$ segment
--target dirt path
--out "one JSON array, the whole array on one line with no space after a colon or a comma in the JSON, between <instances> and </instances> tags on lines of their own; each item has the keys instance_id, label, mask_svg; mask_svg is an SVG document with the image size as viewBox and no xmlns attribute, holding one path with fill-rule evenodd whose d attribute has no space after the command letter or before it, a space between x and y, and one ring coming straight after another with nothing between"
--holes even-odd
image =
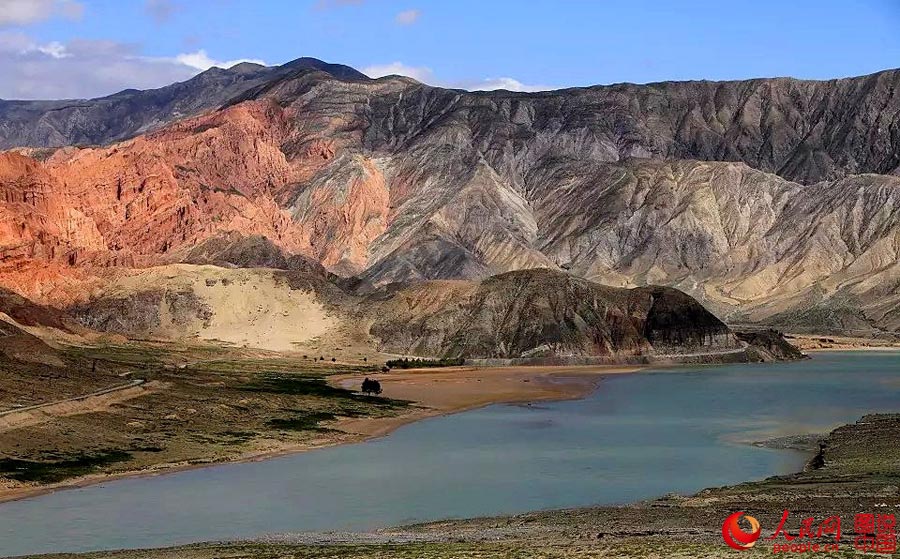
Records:
<instances>
[{"instance_id":1,"label":"dirt path","mask_svg":"<svg viewBox=\"0 0 900 559\"><path fill-rule=\"evenodd\" d=\"M166 384L159 382L147 382L142 379L137 379L128 383L107 388L83 395L66 399L7 411L0 413L0 432L39 424L60 417L96 412L108 409L111 405L133 399L164 388Z\"/></svg>"}]
</instances>

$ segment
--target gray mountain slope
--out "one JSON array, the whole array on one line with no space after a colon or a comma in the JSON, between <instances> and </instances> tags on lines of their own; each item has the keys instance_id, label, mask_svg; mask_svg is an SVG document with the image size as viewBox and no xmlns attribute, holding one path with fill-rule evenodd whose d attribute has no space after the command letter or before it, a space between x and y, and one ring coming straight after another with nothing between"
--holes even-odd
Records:
<instances>
[{"instance_id":1,"label":"gray mountain slope","mask_svg":"<svg viewBox=\"0 0 900 559\"><path fill-rule=\"evenodd\" d=\"M58 147L72 145L103 145L122 140L153 130L173 121L217 108L231 99L254 88L278 78L302 72L321 71L339 79L356 80L368 80L366 76L347 66L326 63L312 58L301 58L277 67L269 67L248 63L239 64L229 69L212 68L186 81L151 90L126 90L106 97L88 100L24 101L0 100L0 150L15 147Z\"/></svg>"}]
</instances>

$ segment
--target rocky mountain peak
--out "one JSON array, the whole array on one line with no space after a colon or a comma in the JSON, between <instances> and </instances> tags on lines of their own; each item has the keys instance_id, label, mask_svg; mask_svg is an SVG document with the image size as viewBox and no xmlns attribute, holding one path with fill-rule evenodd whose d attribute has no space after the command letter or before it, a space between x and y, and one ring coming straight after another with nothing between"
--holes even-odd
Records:
<instances>
[{"instance_id":1,"label":"rocky mountain peak","mask_svg":"<svg viewBox=\"0 0 900 559\"><path fill-rule=\"evenodd\" d=\"M178 261L197 243L231 234L268 239L277 250L310 258L336 275L358 276L371 285L439 279L475 279L526 268L560 269L619 288L661 284L680 288L730 320L796 325L796 315L827 330L900 329L900 248L900 177L900 71L822 82L785 79L614 85L533 94L447 90L397 78L370 79L346 67L305 58L278 67L212 71L172 87L43 112L42 104L0 109L0 140L16 143L16 130L49 143L72 141L69 136L107 138L149 126L142 115L153 113L161 128L107 147L28 152L35 156L8 190L14 201L24 184L54 203L47 206L7 206L10 216L28 212L28 239L9 228L10 246L44 247L16 254L75 255L75 261L166 263ZM160 124L177 112L179 121Z\"/></svg>"}]
</instances>

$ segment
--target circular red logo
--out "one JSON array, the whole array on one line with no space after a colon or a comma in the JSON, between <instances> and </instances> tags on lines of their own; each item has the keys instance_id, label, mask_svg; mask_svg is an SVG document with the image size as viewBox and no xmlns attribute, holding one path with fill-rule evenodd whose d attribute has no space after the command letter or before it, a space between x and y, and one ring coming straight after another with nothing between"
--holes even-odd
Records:
<instances>
[{"instance_id":1,"label":"circular red logo","mask_svg":"<svg viewBox=\"0 0 900 559\"><path fill-rule=\"evenodd\" d=\"M747 515L743 512L736 512L727 517L722 526L722 534L724 542L735 550L747 550L753 547L760 536L761 532L760 524L754 517ZM746 532L739 526L739 520L743 516L750 526L750 531Z\"/></svg>"}]
</instances>

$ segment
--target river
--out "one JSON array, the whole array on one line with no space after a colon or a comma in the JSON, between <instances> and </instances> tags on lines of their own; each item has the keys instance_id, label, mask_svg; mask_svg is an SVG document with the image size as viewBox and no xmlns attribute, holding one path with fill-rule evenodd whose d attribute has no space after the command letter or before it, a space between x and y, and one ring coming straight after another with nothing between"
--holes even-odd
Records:
<instances>
[{"instance_id":1,"label":"river","mask_svg":"<svg viewBox=\"0 0 900 559\"><path fill-rule=\"evenodd\" d=\"M597 504L617 504L797 471L809 456L801 452L756 447L746 443L782 435L822 432L871 412L900 409L900 352L817 353L813 359L794 363L686 367L609 376L592 395L580 400L526 405L499 405L410 424L381 439L249 463L230 464L157 476L118 480L0 505L0 555L164 546L200 541L250 538L266 534L307 531L364 530L412 522Z\"/></svg>"}]
</instances>

